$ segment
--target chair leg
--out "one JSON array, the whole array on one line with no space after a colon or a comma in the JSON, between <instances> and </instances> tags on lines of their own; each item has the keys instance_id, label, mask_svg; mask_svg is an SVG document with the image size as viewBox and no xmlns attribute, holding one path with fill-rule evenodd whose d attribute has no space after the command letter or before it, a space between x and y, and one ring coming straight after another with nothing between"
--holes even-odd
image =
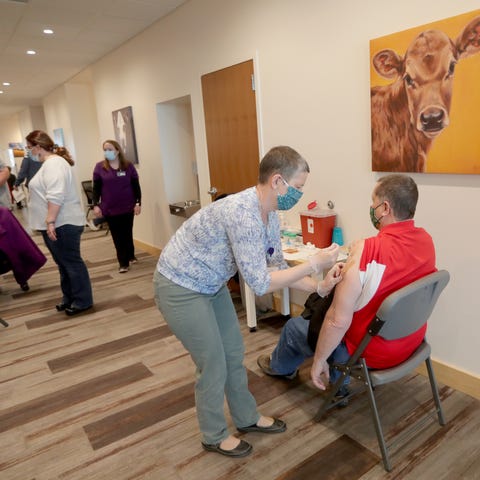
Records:
<instances>
[{"instance_id":1,"label":"chair leg","mask_svg":"<svg viewBox=\"0 0 480 480\"><path fill-rule=\"evenodd\" d=\"M428 373L431 388L435 404L439 422L440 426L444 426L446 423L438 392L438 388L432 366L430 356L425 361Z\"/></svg>"},{"instance_id":2,"label":"chair leg","mask_svg":"<svg viewBox=\"0 0 480 480\"><path fill-rule=\"evenodd\" d=\"M370 379L367 366L365 361L362 357L360 360L361 368L364 378L367 389L368 397L376 433L379 446L381 452L384 465L386 471L390 472L392 469L389 457L387 448L382 429L379 415L375 399L372 385Z\"/></svg>"},{"instance_id":3,"label":"chair leg","mask_svg":"<svg viewBox=\"0 0 480 480\"><path fill-rule=\"evenodd\" d=\"M9 325L6 321L0 318L0 322L4 327L8 327Z\"/></svg>"}]
</instances>

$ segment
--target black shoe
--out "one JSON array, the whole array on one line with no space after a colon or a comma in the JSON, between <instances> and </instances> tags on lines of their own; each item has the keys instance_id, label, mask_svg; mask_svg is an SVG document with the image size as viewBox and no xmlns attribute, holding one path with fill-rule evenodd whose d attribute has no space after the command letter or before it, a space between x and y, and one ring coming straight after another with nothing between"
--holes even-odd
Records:
<instances>
[{"instance_id":1,"label":"black shoe","mask_svg":"<svg viewBox=\"0 0 480 480\"><path fill-rule=\"evenodd\" d=\"M231 457L244 457L250 454L252 450L252 445L247 442L241 440L238 446L233 449L229 450L222 449L219 444L207 444L202 442L202 446L204 450L209 451L216 452L223 455Z\"/></svg>"},{"instance_id":2,"label":"black shoe","mask_svg":"<svg viewBox=\"0 0 480 480\"><path fill-rule=\"evenodd\" d=\"M292 373L288 374L281 374L276 372L271 368L270 363L271 361L270 356L264 354L257 357L257 363L261 370L266 374L270 376L275 376L290 380L292 380L296 377L298 373L298 369Z\"/></svg>"},{"instance_id":3,"label":"black shoe","mask_svg":"<svg viewBox=\"0 0 480 480\"><path fill-rule=\"evenodd\" d=\"M285 422L279 419L274 418L274 421L272 425L265 427L259 426L256 424L249 426L241 428L237 427L237 431L244 433L252 432L267 433L280 433L285 431L287 427Z\"/></svg>"},{"instance_id":4,"label":"black shoe","mask_svg":"<svg viewBox=\"0 0 480 480\"><path fill-rule=\"evenodd\" d=\"M24 282L26 283L20 285L21 290L24 291L29 291L30 287L29 288L28 282Z\"/></svg>"},{"instance_id":5,"label":"black shoe","mask_svg":"<svg viewBox=\"0 0 480 480\"><path fill-rule=\"evenodd\" d=\"M55 306L56 310L59 312L66 310L68 307L69 309L71 305L67 303L60 303Z\"/></svg>"},{"instance_id":6,"label":"black shoe","mask_svg":"<svg viewBox=\"0 0 480 480\"><path fill-rule=\"evenodd\" d=\"M73 316L79 314L88 310L92 308L92 306L84 307L86 308L81 308L70 306L69 306L65 308L65 312L67 316Z\"/></svg>"},{"instance_id":7,"label":"black shoe","mask_svg":"<svg viewBox=\"0 0 480 480\"><path fill-rule=\"evenodd\" d=\"M339 408L343 408L347 406L348 406L349 402L348 396L350 395L350 391L346 385L343 385L337 392L332 402L335 403L335 407Z\"/></svg>"}]
</instances>

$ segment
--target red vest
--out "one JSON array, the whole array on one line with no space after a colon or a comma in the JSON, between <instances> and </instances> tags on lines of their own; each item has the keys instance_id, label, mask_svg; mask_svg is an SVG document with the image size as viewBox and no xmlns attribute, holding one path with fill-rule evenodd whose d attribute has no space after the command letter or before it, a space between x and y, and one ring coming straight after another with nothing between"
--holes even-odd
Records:
<instances>
[{"instance_id":1,"label":"red vest","mask_svg":"<svg viewBox=\"0 0 480 480\"><path fill-rule=\"evenodd\" d=\"M374 317L382 301L391 293L421 277L436 271L435 262L435 251L432 239L424 229L415 227L413 219L389 225L381 229L377 236L366 239L360 263L360 278L362 285L362 294L356 306L351 325L344 338L348 351L352 354L364 335L369 324ZM367 365L372 368L388 368L396 365L407 359L424 339L426 329L426 325L407 337L388 341L378 335L371 340L364 353Z\"/></svg>"}]
</instances>

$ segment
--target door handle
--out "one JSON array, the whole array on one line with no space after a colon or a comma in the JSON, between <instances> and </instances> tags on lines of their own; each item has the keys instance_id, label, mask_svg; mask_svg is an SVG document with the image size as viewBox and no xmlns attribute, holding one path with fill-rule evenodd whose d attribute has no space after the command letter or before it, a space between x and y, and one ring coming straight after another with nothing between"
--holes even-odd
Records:
<instances>
[{"instance_id":1,"label":"door handle","mask_svg":"<svg viewBox=\"0 0 480 480\"><path fill-rule=\"evenodd\" d=\"M213 186L213 187L210 188L207 193L212 196L216 195L218 192L217 188Z\"/></svg>"}]
</instances>

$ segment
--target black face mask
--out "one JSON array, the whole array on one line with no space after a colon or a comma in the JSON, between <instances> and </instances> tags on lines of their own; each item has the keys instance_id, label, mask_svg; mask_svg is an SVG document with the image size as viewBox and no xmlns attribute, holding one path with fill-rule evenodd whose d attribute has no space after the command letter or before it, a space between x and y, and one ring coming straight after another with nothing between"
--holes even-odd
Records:
<instances>
[{"instance_id":1,"label":"black face mask","mask_svg":"<svg viewBox=\"0 0 480 480\"><path fill-rule=\"evenodd\" d=\"M383 202L380 203L380 204L375 207L370 207L370 218L373 225L376 229L379 229L380 219L379 219L375 216L375 212L377 208L383 204Z\"/></svg>"}]
</instances>

